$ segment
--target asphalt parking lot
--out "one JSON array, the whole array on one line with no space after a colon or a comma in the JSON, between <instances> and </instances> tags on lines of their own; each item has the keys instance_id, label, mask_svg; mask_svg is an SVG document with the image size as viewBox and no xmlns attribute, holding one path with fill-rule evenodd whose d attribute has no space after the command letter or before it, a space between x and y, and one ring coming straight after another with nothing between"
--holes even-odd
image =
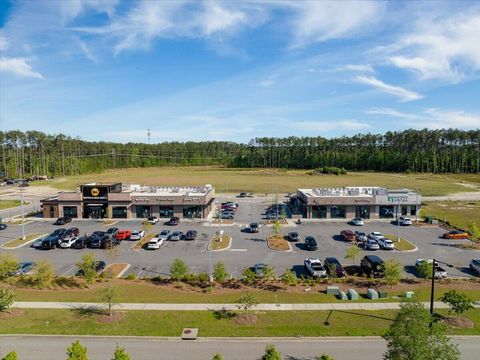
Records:
<instances>
[{"instance_id":1,"label":"asphalt parking lot","mask_svg":"<svg viewBox=\"0 0 480 360\"><path fill-rule=\"evenodd\" d=\"M0 249L1 253L9 252L13 254L21 261L37 261L45 259L51 262L59 275L73 275L77 269L75 265L86 252L93 252L99 260L104 260L108 264L114 262L128 263L132 265L124 275L134 273L138 276L149 277L160 275L169 275L170 266L174 258L181 258L189 265L191 272L209 272L210 258L212 264L219 261L224 262L228 272L238 278L243 268L258 263L265 263L273 266L279 276L287 268L292 268L301 274L305 257L317 257L322 260L328 256L335 256L345 265L351 264L351 260L344 259L346 249L350 244L343 241L338 235L343 229L360 230L366 233L377 231L387 234L397 234L397 226L384 222L369 222L361 227L355 227L342 222L320 222L285 225L282 230L285 234L292 230L298 232L302 240L308 235L313 235L318 241L318 251L306 251L302 243L291 243L292 252L279 252L271 250L267 247L266 238L271 231L271 226L262 226L258 234L241 233L241 228L251 222L261 222L266 202L253 198L237 199L240 203L233 225L211 226L212 233L221 229L232 237L231 247L227 250L219 252L207 252L206 248L208 244L209 228L208 224L201 221L183 221L176 227L167 227L161 222L151 228L150 233L157 233L164 228L186 232L189 228L199 231L196 241L166 241L159 250L131 250L135 241L122 241L114 258L104 249L84 249L80 250L68 249L38 250L27 245L13 250ZM416 276L413 266L418 258L435 258L456 267L446 267L450 278L472 276L467 266L471 259L480 257L476 251L465 250L450 246L467 240L448 240L440 238L445 229L437 227L400 227L400 236L406 238L417 246L418 250L414 252L384 251L361 251L365 254L374 253L384 260L394 258L404 265L407 276ZM99 221L91 220L75 220L65 227L74 226L80 228L80 234L89 234L97 230L105 230L109 227ZM53 221L39 220L25 225L25 233L50 234L57 226L52 225ZM14 238L21 236L22 230L20 225L10 225L7 229L0 232L0 245ZM112 225L121 229L141 229L141 220L124 220ZM358 264L361 257L355 261Z\"/></svg>"}]
</instances>

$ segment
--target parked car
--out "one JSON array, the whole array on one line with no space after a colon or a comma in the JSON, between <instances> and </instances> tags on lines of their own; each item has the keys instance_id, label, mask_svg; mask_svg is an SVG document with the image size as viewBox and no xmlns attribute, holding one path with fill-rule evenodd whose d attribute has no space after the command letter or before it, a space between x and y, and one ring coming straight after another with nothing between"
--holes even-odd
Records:
<instances>
[{"instance_id":1,"label":"parked car","mask_svg":"<svg viewBox=\"0 0 480 360\"><path fill-rule=\"evenodd\" d=\"M72 228L68 228L62 236L63 238L72 237L78 237L79 233L79 229L76 227L70 227ZM56 229L59 230L64 230L62 229Z\"/></svg>"},{"instance_id":2,"label":"parked car","mask_svg":"<svg viewBox=\"0 0 480 360\"><path fill-rule=\"evenodd\" d=\"M364 224L363 220L360 218L355 218L351 220L351 224L355 226L363 226Z\"/></svg>"},{"instance_id":3,"label":"parked car","mask_svg":"<svg viewBox=\"0 0 480 360\"><path fill-rule=\"evenodd\" d=\"M59 229L57 229L50 234L50 236L58 236L60 238L64 237L65 233L66 235L67 229L63 228Z\"/></svg>"},{"instance_id":4,"label":"parked car","mask_svg":"<svg viewBox=\"0 0 480 360\"><path fill-rule=\"evenodd\" d=\"M223 213L223 211L220 215L221 220L222 219L226 219L230 220L234 219L234 214L230 213Z\"/></svg>"},{"instance_id":5,"label":"parked car","mask_svg":"<svg viewBox=\"0 0 480 360\"><path fill-rule=\"evenodd\" d=\"M305 239L305 245L307 249L311 251L319 249L318 248L318 247L316 239L312 236L307 236Z\"/></svg>"},{"instance_id":6,"label":"parked car","mask_svg":"<svg viewBox=\"0 0 480 360\"><path fill-rule=\"evenodd\" d=\"M61 240L60 239L59 247L62 248L69 248L77 241L78 237L67 237L69 238L65 238Z\"/></svg>"},{"instance_id":7,"label":"parked car","mask_svg":"<svg viewBox=\"0 0 480 360\"><path fill-rule=\"evenodd\" d=\"M480 259L472 259L469 264L470 269L480 275Z\"/></svg>"},{"instance_id":8,"label":"parked car","mask_svg":"<svg viewBox=\"0 0 480 360\"><path fill-rule=\"evenodd\" d=\"M345 241L352 241L352 242L356 240L356 238L354 232L350 230L342 230L340 234Z\"/></svg>"},{"instance_id":9,"label":"parked car","mask_svg":"<svg viewBox=\"0 0 480 360\"><path fill-rule=\"evenodd\" d=\"M247 193L245 192L241 192L239 195L239 197L243 198L247 197Z\"/></svg>"},{"instance_id":10,"label":"parked car","mask_svg":"<svg viewBox=\"0 0 480 360\"><path fill-rule=\"evenodd\" d=\"M324 266L329 276L335 277L346 277L346 272L338 260L334 257L326 257L324 261Z\"/></svg>"},{"instance_id":11,"label":"parked car","mask_svg":"<svg viewBox=\"0 0 480 360\"><path fill-rule=\"evenodd\" d=\"M164 240L160 237L160 234L158 234L148 242L147 247L147 249L154 250L159 249L161 245L162 245Z\"/></svg>"},{"instance_id":12,"label":"parked car","mask_svg":"<svg viewBox=\"0 0 480 360\"><path fill-rule=\"evenodd\" d=\"M158 234L159 238L160 238L165 241L169 239L171 235L171 231L167 229L164 229Z\"/></svg>"},{"instance_id":13,"label":"parked car","mask_svg":"<svg viewBox=\"0 0 480 360\"><path fill-rule=\"evenodd\" d=\"M363 232L355 231L355 237L357 242L363 242L367 240L368 238L368 236Z\"/></svg>"},{"instance_id":14,"label":"parked car","mask_svg":"<svg viewBox=\"0 0 480 360\"><path fill-rule=\"evenodd\" d=\"M257 223L250 223L249 226L245 227L244 230L245 232L252 233L258 233L259 231L259 224Z\"/></svg>"},{"instance_id":15,"label":"parked car","mask_svg":"<svg viewBox=\"0 0 480 360\"><path fill-rule=\"evenodd\" d=\"M120 241L114 237L110 237L106 236L102 239L101 247L105 249L110 249L120 244Z\"/></svg>"},{"instance_id":16,"label":"parked car","mask_svg":"<svg viewBox=\"0 0 480 360\"><path fill-rule=\"evenodd\" d=\"M60 237L51 235L45 238L44 238L41 244L40 248L44 250L54 249L57 245L59 240L60 240Z\"/></svg>"},{"instance_id":17,"label":"parked car","mask_svg":"<svg viewBox=\"0 0 480 360\"><path fill-rule=\"evenodd\" d=\"M265 271L268 265L267 265L263 263L258 263L254 265L253 270L257 277L262 278L265 276Z\"/></svg>"},{"instance_id":18,"label":"parked car","mask_svg":"<svg viewBox=\"0 0 480 360\"><path fill-rule=\"evenodd\" d=\"M107 264L103 261L96 261L94 265L95 272L98 274L99 274L105 269L106 265ZM76 276L82 276L84 275L84 271L81 269L80 269L76 272Z\"/></svg>"},{"instance_id":19,"label":"parked car","mask_svg":"<svg viewBox=\"0 0 480 360\"><path fill-rule=\"evenodd\" d=\"M57 225L64 225L72 221L73 220L69 217L60 217L52 224Z\"/></svg>"},{"instance_id":20,"label":"parked car","mask_svg":"<svg viewBox=\"0 0 480 360\"><path fill-rule=\"evenodd\" d=\"M377 241L377 242L381 249L386 250L394 250L395 248L393 241L384 237L378 240Z\"/></svg>"},{"instance_id":21,"label":"parked car","mask_svg":"<svg viewBox=\"0 0 480 360\"><path fill-rule=\"evenodd\" d=\"M298 242L300 238L299 239L299 235L298 232L289 232L287 235L287 239L290 241L294 242Z\"/></svg>"},{"instance_id":22,"label":"parked car","mask_svg":"<svg viewBox=\"0 0 480 360\"><path fill-rule=\"evenodd\" d=\"M0 230L5 230L7 227L7 225L2 223L0 225Z\"/></svg>"},{"instance_id":23,"label":"parked car","mask_svg":"<svg viewBox=\"0 0 480 360\"><path fill-rule=\"evenodd\" d=\"M41 248L42 243L45 238L46 237L38 239L33 242L32 242L30 246L33 248Z\"/></svg>"},{"instance_id":24,"label":"parked car","mask_svg":"<svg viewBox=\"0 0 480 360\"><path fill-rule=\"evenodd\" d=\"M187 240L191 241L196 239L197 235L197 231L195 230L188 230L185 235L184 238L186 240Z\"/></svg>"},{"instance_id":25,"label":"parked car","mask_svg":"<svg viewBox=\"0 0 480 360\"><path fill-rule=\"evenodd\" d=\"M35 268L36 264L35 262L20 262L15 270L16 271L10 272L7 274L10 276L18 276L27 274Z\"/></svg>"},{"instance_id":26,"label":"parked car","mask_svg":"<svg viewBox=\"0 0 480 360\"><path fill-rule=\"evenodd\" d=\"M310 276L315 277L325 277L327 276L327 272L320 259L318 259L308 258L304 260L304 268L305 270Z\"/></svg>"},{"instance_id":27,"label":"parked car","mask_svg":"<svg viewBox=\"0 0 480 360\"><path fill-rule=\"evenodd\" d=\"M448 276L448 274L446 270L440 266L438 262L435 262L435 278L440 278L438 279L447 278ZM415 268L418 269L422 264L423 263L428 262L426 263L431 264L433 263L433 259L417 259L415 264Z\"/></svg>"},{"instance_id":28,"label":"parked car","mask_svg":"<svg viewBox=\"0 0 480 360\"><path fill-rule=\"evenodd\" d=\"M360 265L363 272L369 276L373 275L375 277L384 277L385 273L384 272L384 261L379 257L375 255L366 255L365 257L361 259L361 265Z\"/></svg>"},{"instance_id":29,"label":"parked car","mask_svg":"<svg viewBox=\"0 0 480 360\"><path fill-rule=\"evenodd\" d=\"M105 233L105 236L110 237L108 238L114 237L118 234L119 230L117 227L114 227L107 229Z\"/></svg>"},{"instance_id":30,"label":"parked car","mask_svg":"<svg viewBox=\"0 0 480 360\"><path fill-rule=\"evenodd\" d=\"M267 213L266 218L270 220L276 220L280 219L280 215L278 213L272 212L271 213Z\"/></svg>"},{"instance_id":31,"label":"parked car","mask_svg":"<svg viewBox=\"0 0 480 360\"><path fill-rule=\"evenodd\" d=\"M119 230L115 237L119 240L128 240L130 237L132 232L129 230Z\"/></svg>"},{"instance_id":32,"label":"parked car","mask_svg":"<svg viewBox=\"0 0 480 360\"><path fill-rule=\"evenodd\" d=\"M180 223L180 219L177 217L171 217L170 220L168 220L165 224L165 225L174 226L178 225Z\"/></svg>"},{"instance_id":33,"label":"parked car","mask_svg":"<svg viewBox=\"0 0 480 360\"><path fill-rule=\"evenodd\" d=\"M457 230L453 230L443 234L443 238L448 239L468 239L470 234L464 231Z\"/></svg>"},{"instance_id":34,"label":"parked car","mask_svg":"<svg viewBox=\"0 0 480 360\"><path fill-rule=\"evenodd\" d=\"M378 232L371 232L368 236L368 238L372 239L376 241L383 238L384 237L382 233Z\"/></svg>"},{"instance_id":35,"label":"parked car","mask_svg":"<svg viewBox=\"0 0 480 360\"><path fill-rule=\"evenodd\" d=\"M397 224L403 226L411 226L412 224L412 223L411 219L407 217L402 216L397 219Z\"/></svg>"},{"instance_id":36,"label":"parked car","mask_svg":"<svg viewBox=\"0 0 480 360\"><path fill-rule=\"evenodd\" d=\"M134 230L131 232L130 239L131 240L141 240L145 235L145 231L143 230Z\"/></svg>"},{"instance_id":37,"label":"parked car","mask_svg":"<svg viewBox=\"0 0 480 360\"><path fill-rule=\"evenodd\" d=\"M239 206L239 203L238 202L228 201L229 202L224 202L220 205L232 206L236 208L240 207Z\"/></svg>"},{"instance_id":38,"label":"parked car","mask_svg":"<svg viewBox=\"0 0 480 360\"><path fill-rule=\"evenodd\" d=\"M170 239L171 241L175 241L182 240L184 235L182 231L177 231L179 230L175 231L171 234Z\"/></svg>"},{"instance_id":39,"label":"parked car","mask_svg":"<svg viewBox=\"0 0 480 360\"><path fill-rule=\"evenodd\" d=\"M91 241L92 240L90 237L84 236L76 239L76 240L71 246L71 248L78 249L82 249L88 247L90 247Z\"/></svg>"},{"instance_id":40,"label":"parked car","mask_svg":"<svg viewBox=\"0 0 480 360\"><path fill-rule=\"evenodd\" d=\"M362 243L361 244L360 246L362 246L364 250L379 250L380 248L379 244L376 240L372 239L368 239Z\"/></svg>"},{"instance_id":41,"label":"parked car","mask_svg":"<svg viewBox=\"0 0 480 360\"><path fill-rule=\"evenodd\" d=\"M99 248L97 249L104 247L104 239L107 237L103 235L104 236L97 236L93 237L90 244L90 248Z\"/></svg>"},{"instance_id":42,"label":"parked car","mask_svg":"<svg viewBox=\"0 0 480 360\"><path fill-rule=\"evenodd\" d=\"M158 223L159 219L159 218L155 216L151 216L149 217L148 217L146 221L150 224L154 225Z\"/></svg>"}]
</instances>

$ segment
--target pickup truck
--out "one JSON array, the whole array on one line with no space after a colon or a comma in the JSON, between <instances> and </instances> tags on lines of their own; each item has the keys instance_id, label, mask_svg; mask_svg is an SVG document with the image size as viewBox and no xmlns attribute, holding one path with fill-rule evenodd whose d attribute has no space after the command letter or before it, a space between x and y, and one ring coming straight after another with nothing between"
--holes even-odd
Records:
<instances>
[{"instance_id":1,"label":"pickup truck","mask_svg":"<svg viewBox=\"0 0 480 360\"><path fill-rule=\"evenodd\" d=\"M304 260L304 267L306 271L310 276L317 277L325 277L327 276L327 272L321 261L318 259L308 258Z\"/></svg>"},{"instance_id":2,"label":"pickup truck","mask_svg":"<svg viewBox=\"0 0 480 360\"><path fill-rule=\"evenodd\" d=\"M446 270L440 266L439 265L436 261L435 263L435 278L441 279L446 278L447 278L448 274ZM415 266L417 267L422 263L426 261L426 262L430 264L434 261L431 259L426 260L424 259L417 259Z\"/></svg>"}]
</instances>

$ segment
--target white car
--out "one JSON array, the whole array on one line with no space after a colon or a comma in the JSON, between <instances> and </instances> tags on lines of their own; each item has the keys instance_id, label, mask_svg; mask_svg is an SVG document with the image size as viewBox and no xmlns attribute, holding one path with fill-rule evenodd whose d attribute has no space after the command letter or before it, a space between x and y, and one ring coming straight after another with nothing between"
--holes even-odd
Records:
<instances>
[{"instance_id":1,"label":"white car","mask_svg":"<svg viewBox=\"0 0 480 360\"><path fill-rule=\"evenodd\" d=\"M372 232L367 236L371 239L378 241L379 239L383 239L384 237L382 233L378 232Z\"/></svg>"},{"instance_id":2,"label":"white car","mask_svg":"<svg viewBox=\"0 0 480 360\"><path fill-rule=\"evenodd\" d=\"M386 250L394 250L395 248L393 241L389 239L385 238L380 238L382 239L377 240L377 242L381 249Z\"/></svg>"},{"instance_id":3,"label":"white car","mask_svg":"<svg viewBox=\"0 0 480 360\"><path fill-rule=\"evenodd\" d=\"M327 272L320 259L318 259L308 258L304 260L304 267L307 272L310 276L317 277L325 277L327 276Z\"/></svg>"},{"instance_id":4,"label":"white car","mask_svg":"<svg viewBox=\"0 0 480 360\"><path fill-rule=\"evenodd\" d=\"M412 222L410 218L401 216L397 219L397 223L402 226L411 226L412 224Z\"/></svg>"},{"instance_id":5,"label":"white car","mask_svg":"<svg viewBox=\"0 0 480 360\"><path fill-rule=\"evenodd\" d=\"M167 229L163 229L156 237L157 237L163 241L169 240L169 239L171 235L171 231Z\"/></svg>"},{"instance_id":6,"label":"white car","mask_svg":"<svg viewBox=\"0 0 480 360\"><path fill-rule=\"evenodd\" d=\"M160 234L158 234L148 242L147 249L153 249L151 250L159 249L161 245L162 245L164 241L163 238L160 237Z\"/></svg>"},{"instance_id":7,"label":"white car","mask_svg":"<svg viewBox=\"0 0 480 360\"><path fill-rule=\"evenodd\" d=\"M174 231L170 237L170 240L173 241L177 241L182 239L183 237L183 232L179 231Z\"/></svg>"},{"instance_id":8,"label":"white car","mask_svg":"<svg viewBox=\"0 0 480 360\"><path fill-rule=\"evenodd\" d=\"M158 224L159 218L155 216L151 216L147 218L147 222L150 224L155 225L157 222Z\"/></svg>"},{"instance_id":9,"label":"white car","mask_svg":"<svg viewBox=\"0 0 480 360\"><path fill-rule=\"evenodd\" d=\"M360 218L354 218L353 220L352 218L351 224L355 226L363 226L364 224L363 220Z\"/></svg>"},{"instance_id":10,"label":"white car","mask_svg":"<svg viewBox=\"0 0 480 360\"><path fill-rule=\"evenodd\" d=\"M363 245L364 250L379 250L380 248L378 241L370 238L365 241L364 241L362 245Z\"/></svg>"},{"instance_id":11,"label":"white car","mask_svg":"<svg viewBox=\"0 0 480 360\"><path fill-rule=\"evenodd\" d=\"M130 240L141 240L145 235L145 231L143 230L135 230L131 232Z\"/></svg>"},{"instance_id":12,"label":"white car","mask_svg":"<svg viewBox=\"0 0 480 360\"><path fill-rule=\"evenodd\" d=\"M72 237L70 238L66 238L61 240L59 246L61 248L70 248L75 242L78 238L79 237Z\"/></svg>"}]
</instances>

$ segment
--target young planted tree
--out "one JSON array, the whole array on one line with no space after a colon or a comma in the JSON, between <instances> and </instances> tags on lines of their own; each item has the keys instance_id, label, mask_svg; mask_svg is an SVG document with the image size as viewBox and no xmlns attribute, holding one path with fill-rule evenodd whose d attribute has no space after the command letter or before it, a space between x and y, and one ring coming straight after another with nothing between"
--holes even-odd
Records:
<instances>
[{"instance_id":1,"label":"young planted tree","mask_svg":"<svg viewBox=\"0 0 480 360\"><path fill-rule=\"evenodd\" d=\"M5 279L9 276L9 274L17 270L19 264L17 258L12 255L13 254L6 253L0 255L0 280L4 280Z\"/></svg>"},{"instance_id":2,"label":"young planted tree","mask_svg":"<svg viewBox=\"0 0 480 360\"><path fill-rule=\"evenodd\" d=\"M40 260L37 264L34 272L32 276L32 279L36 286L40 288L44 288L50 286L53 280L55 274L54 269L51 263L45 260Z\"/></svg>"},{"instance_id":3,"label":"young planted tree","mask_svg":"<svg viewBox=\"0 0 480 360\"><path fill-rule=\"evenodd\" d=\"M273 235L277 236L280 235L282 228L282 227L281 223L277 220L275 220L272 225L272 231Z\"/></svg>"},{"instance_id":4,"label":"young planted tree","mask_svg":"<svg viewBox=\"0 0 480 360\"><path fill-rule=\"evenodd\" d=\"M352 264L356 265L355 264L355 259L359 257L361 254L361 249L354 244L347 248L345 258L348 259L352 259Z\"/></svg>"},{"instance_id":5,"label":"young planted tree","mask_svg":"<svg viewBox=\"0 0 480 360\"><path fill-rule=\"evenodd\" d=\"M456 314L457 318L466 311L470 310L474 308L472 300L468 296L464 294L458 293L454 290L449 290L451 291L446 292L440 300L450 306L450 312Z\"/></svg>"},{"instance_id":6,"label":"young planted tree","mask_svg":"<svg viewBox=\"0 0 480 360\"><path fill-rule=\"evenodd\" d=\"M67 349L67 360L88 360L87 352L87 348L81 345L81 344L78 340L70 345Z\"/></svg>"},{"instance_id":7,"label":"young planted tree","mask_svg":"<svg viewBox=\"0 0 480 360\"><path fill-rule=\"evenodd\" d=\"M6 355L6 356L1 359L3 360L18 360L18 356L16 352L14 351L10 352Z\"/></svg>"},{"instance_id":8,"label":"young planted tree","mask_svg":"<svg viewBox=\"0 0 480 360\"><path fill-rule=\"evenodd\" d=\"M0 312L2 312L8 310L13 303L14 302L15 294L12 289L4 288L0 288Z\"/></svg>"},{"instance_id":9,"label":"young planted tree","mask_svg":"<svg viewBox=\"0 0 480 360\"><path fill-rule=\"evenodd\" d=\"M321 356L316 359L318 360L334 360L330 355L326 354L322 354Z\"/></svg>"},{"instance_id":10,"label":"young planted tree","mask_svg":"<svg viewBox=\"0 0 480 360\"><path fill-rule=\"evenodd\" d=\"M287 269L282 273L281 278L281 280L284 285L288 286L292 286L296 285L298 280L295 271L294 273L291 269Z\"/></svg>"},{"instance_id":11,"label":"young planted tree","mask_svg":"<svg viewBox=\"0 0 480 360\"><path fill-rule=\"evenodd\" d=\"M183 279L186 275L188 275L189 270L187 265L186 264L182 259L176 258L173 262L170 269L171 278L176 281Z\"/></svg>"},{"instance_id":12,"label":"young planted tree","mask_svg":"<svg viewBox=\"0 0 480 360\"><path fill-rule=\"evenodd\" d=\"M445 329L445 325L433 321L432 317L422 303L414 300L402 303L400 309L385 335L383 336L387 343L387 350L384 356L384 360L409 360L413 359L426 360L434 359L437 360L460 360L460 353L457 345L451 344L444 333Z\"/></svg>"},{"instance_id":13,"label":"young planted tree","mask_svg":"<svg viewBox=\"0 0 480 360\"><path fill-rule=\"evenodd\" d=\"M112 359L113 360L130 360L130 357L128 353L126 353L125 349L118 346L118 344L117 344L115 349L114 356Z\"/></svg>"},{"instance_id":14,"label":"young planted tree","mask_svg":"<svg viewBox=\"0 0 480 360\"><path fill-rule=\"evenodd\" d=\"M253 307L259 304L260 302L258 298L253 295L249 293L246 293L240 297L237 301L237 308L240 310L248 311Z\"/></svg>"},{"instance_id":15,"label":"young planted tree","mask_svg":"<svg viewBox=\"0 0 480 360\"><path fill-rule=\"evenodd\" d=\"M222 262L218 262L214 265L213 274L213 278L216 282L220 283L224 282L227 278L228 277L228 273L226 272L224 263Z\"/></svg>"},{"instance_id":16,"label":"young planted tree","mask_svg":"<svg viewBox=\"0 0 480 360\"><path fill-rule=\"evenodd\" d=\"M215 353L212 359L213 360L223 360L222 355L219 353Z\"/></svg>"},{"instance_id":17,"label":"young planted tree","mask_svg":"<svg viewBox=\"0 0 480 360\"><path fill-rule=\"evenodd\" d=\"M398 283L403 276L403 267L398 261L391 259L384 261L384 265L385 281L388 285L392 286Z\"/></svg>"},{"instance_id":18,"label":"young planted tree","mask_svg":"<svg viewBox=\"0 0 480 360\"><path fill-rule=\"evenodd\" d=\"M267 281L271 280L275 280L276 276L275 275L275 271L273 267L268 265L267 264L263 271L263 280Z\"/></svg>"},{"instance_id":19,"label":"young planted tree","mask_svg":"<svg viewBox=\"0 0 480 360\"><path fill-rule=\"evenodd\" d=\"M102 300L106 306L109 317L113 315L113 307L117 302L118 293L117 292L117 288L110 282L108 282L106 287L105 288L102 292Z\"/></svg>"},{"instance_id":20,"label":"young planted tree","mask_svg":"<svg viewBox=\"0 0 480 360\"><path fill-rule=\"evenodd\" d=\"M95 279L96 279L98 275L95 268L96 264L96 259L94 254L92 253L86 253L86 254L82 256L82 261L76 264L78 267L80 271L81 277L85 278L87 284L92 284Z\"/></svg>"},{"instance_id":21,"label":"young planted tree","mask_svg":"<svg viewBox=\"0 0 480 360\"><path fill-rule=\"evenodd\" d=\"M250 286L254 284L255 284L256 280L257 280L257 276L253 270L248 267L247 267L242 270L242 281L246 284Z\"/></svg>"},{"instance_id":22,"label":"young planted tree","mask_svg":"<svg viewBox=\"0 0 480 360\"><path fill-rule=\"evenodd\" d=\"M261 360L282 360L282 357L280 352L276 349L274 345L269 344L269 345L266 346L264 355L262 356Z\"/></svg>"},{"instance_id":23,"label":"young planted tree","mask_svg":"<svg viewBox=\"0 0 480 360\"><path fill-rule=\"evenodd\" d=\"M431 279L433 270L433 262L422 261L424 262L420 262L416 268L417 273L419 276L420 277L424 279Z\"/></svg>"}]
</instances>

